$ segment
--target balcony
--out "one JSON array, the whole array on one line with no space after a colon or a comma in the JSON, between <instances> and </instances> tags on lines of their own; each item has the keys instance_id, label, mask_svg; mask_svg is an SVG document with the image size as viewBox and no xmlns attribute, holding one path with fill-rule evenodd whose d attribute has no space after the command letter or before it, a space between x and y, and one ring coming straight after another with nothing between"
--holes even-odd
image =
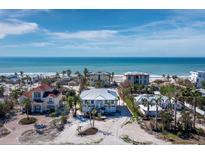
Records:
<instances>
[{"instance_id":1,"label":"balcony","mask_svg":"<svg viewBox=\"0 0 205 154\"><path fill-rule=\"evenodd\" d=\"M53 105L55 103L52 101L48 101L47 104Z\"/></svg>"},{"instance_id":2,"label":"balcony","mask_svg":"<svg viewBox=\"0 0 205 154\"><path fill-rule=\"evenodd\" d=\"M33 101L38 103L42 103L43 101L39 98L34 98Z\"/></svg>"}]
</instances>

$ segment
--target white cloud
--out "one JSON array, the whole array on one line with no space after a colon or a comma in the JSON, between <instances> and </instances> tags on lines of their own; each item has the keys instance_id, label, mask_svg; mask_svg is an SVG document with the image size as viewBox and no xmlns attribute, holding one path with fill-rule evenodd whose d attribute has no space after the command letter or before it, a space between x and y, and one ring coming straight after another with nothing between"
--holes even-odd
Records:
<instances>
[{"instance_id":1,"label":"white cloud","mask_svg":"<svg viewBox=\"0 0 205 154\"><path fill-rule=\"evenodd\" d=\"M33 42L25 43L20 44L22 43L14 44L1 45L1 47L6 48L10 48L25 47L46 47L55 45L55 43L53 42L48 42L41 41L37 42Z\"/></svg>"},{"instance_id":2,"label":"white cloud","mask_svg":"<svg viewBox=\"0 0 205 154\"><path fill-rule=\"evenodd\" d=\"M74 54L79 55L93 55L104 54L107 56L116 56L120 55L125 56L201 56L205 56L205 52L203 50L205 47L205 28L204 30L205 23L204 19L198 19L198 14L196 13L193 18L197 18L197 20L186 19L182 16L183 12L181 12L180 16L178 15L174 17L163 19L165 20L154 21L140 26L128 27L125 29L121 29L113 27L105 27L111 30L105 30L104 28L100 30L92 29L94 30L80 30L75 32L65 31L57 32L53 32L47 29L41 29L42 34L44 39L49 42L40 41L38 42L32 42L25 44L17 44L10 47L46 47L43 49L57 49L59 53L64 51L65 55L70 55ZM0 39L8 35L13 35L22 34L27 32L31 32L38 28L38 25L34 23L23 23L13 24L9 23L9 26L4 23L4 27L13 27L6 31L1 26L1 21L0 24ZM20 30L17 34L16 29ZM26 25L23 29L22 25ZM11 21L15 23L17 22Z\"/></svg>"},{"instance_id":3,"label":"white cloud","mask_svg":"<svg viewBox=\"0 0 205 154\"><path fill-rule=\"evenodd\" d=\"M55 37L53 38L66 39L72 39L89 40L102 40L114 37L118 32L114 30L92 30L90 31L86 31L70 32L58 32L48 33L49 35Z\"/></svg>"},{"instance_id":4,"label":"white cloud","mask_svg":"<svg viewBox=\"0 0 205 154\"><path fill-rule=\"evenodd\" d=\"M25 22L17 21L13 20L13 21L0 22L0 39L2 39L7 36L10 35L19 35L31 32L33 32L38 29L38 24L29 22Z\"/></svg>"},{"instance_id":5,"label":"white cloud","mask_svg":"<svg viewBox=\"0 0 205 154\"><path fill-rule=\"evenodd\" d=\"M12 10L6 9L4 10L0 10L0 18L4 18L2 19L9 18L20 18L30 16L36 15L36 14L40 13L44 12L42 13L47 13L51 12L51 10L37 9L22 9Z\"/></svg>"}]
</instances>

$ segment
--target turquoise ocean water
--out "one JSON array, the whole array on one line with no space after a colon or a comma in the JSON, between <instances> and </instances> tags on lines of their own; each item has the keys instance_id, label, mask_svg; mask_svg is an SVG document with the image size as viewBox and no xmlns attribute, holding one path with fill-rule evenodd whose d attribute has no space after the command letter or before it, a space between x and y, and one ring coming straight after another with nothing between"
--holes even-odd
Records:
<instances>
[{"instance_id":1,"label":"turquoise ocean water","mask_svg":"<svg viewBox=\"0 0 205 154\"><path fill-rule=\"evenodd\" d=\"M205 70L205 58L131 58L125 57L117 58L107 58L109 57L103 58L80 58L75 57L71 58L72 57L44 58L18 58L0 57L0 73L10 73L22 71L29 73L48 72L58 72L69 69L74 72L78 70L78 71L82 71L85 67L92 71L106 71L115 72L115 74L121 74L125 72L132 71L149 72L147 73L158 75L167 74L188 75L190 71L201 70Z\"/></svg>"}]
</instances>

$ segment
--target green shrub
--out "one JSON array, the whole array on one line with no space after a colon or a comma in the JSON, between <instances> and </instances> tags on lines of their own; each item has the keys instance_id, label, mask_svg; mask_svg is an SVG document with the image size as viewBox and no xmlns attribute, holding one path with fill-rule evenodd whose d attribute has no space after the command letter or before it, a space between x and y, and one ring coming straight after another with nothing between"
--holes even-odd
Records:
<instances>
[{"instance_id":1,"label":"green shrub","mask_svg":"<svg viewBox=\"0 0 205 154\"><path fill-rule=\"evenodd\" d=\"M197 135L201 135L200 136L204 135L204 130L201 128L197 129L196 130Z\"/></svg>"},{"instance_id":2,"label":"green shrub","mask_svg":"<svg viewBox=\"0 0 205 154\"><path fill-rule=\"evenodd\" d=\"M123 135L121 138L124 142L129 143L135 145L148 145L153 143L151 142L139 142L131 139L131 137L130 139L128 135Z\"/></svg>"},{"instance_id":3,"label":"green shrub","mask_svg":"<svg viewBox=\"0 0 205 154\"><path fill-rule=\"evenodd\" d=\"M132 113L133 118L136 119L140 116L142 116L141 112L140 112L138 107L134 104L134 99L133 101L132 97L126 97L125 100L126 103L128 108L129 108Z\"/></svg>"},{"instance_id":4,"label":"green shrub","mask_svg":"<svg viewBox=\"0 0 205 154\"><path fill-rule=\"evenodd\" d=\"M177 135L179 137L183 136L182 135L182 132L178 132Z\"/></svg>"},{"instance_id":5,"label":"green shrub","mask_svg":"<svg viewBox=\"0 0 205 154\"><path fill-rule=\"evenodd\" d=\"M62 124L66 124L67 122L67 117L65 116L61 116L61 122Z\"/></svg>"},{"instance_id":6,"label":"green shrub","mask_svg":"<svg viewBox=\"0 0 205 154\"><path fill-rule=\"evenodd\" d=\"M54 117L52 118L56 117L56 112L52 112L51 114L50 112L50 117Z\"/></svg>"},{"instance_id":7,"label":"green shrub","mask_svg":"<svg viewBox=\"0 0 205 154\"><path fill-rule=\"evenodd\" d=\"M35 123L37 120L36 118L32 117L26 118L28 117L21 119L19 122L19 124L23 125L27 125Z\"/></svg>"}]
</instances>

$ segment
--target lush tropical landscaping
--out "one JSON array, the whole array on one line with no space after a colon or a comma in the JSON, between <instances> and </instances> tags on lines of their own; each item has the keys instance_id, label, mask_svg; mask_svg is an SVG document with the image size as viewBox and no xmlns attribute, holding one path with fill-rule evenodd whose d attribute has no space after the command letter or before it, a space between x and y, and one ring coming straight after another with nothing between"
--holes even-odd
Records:
<instances>
[{"instance_id":1,"label":"lush tropical landscaping","mask_svg":"<svg viewBox=\"0 0 205 154\"><path fill-rule=\"evenodd\" d=\"M194 85L186 80L181 79L175 84L161 82L158 86L130 85L126 87L119 88L119 92L121 97L126 103L128 107L132 113L133 117L139 120L142 125L148 132L151 131L159 137L160 136L165 139L170 140L174 142L180 140L189 139L187 140L191 141L197 144L199 140L201 144L204 144L203 139L205 139L205 134L203 128L195 127L198 122L200 117L201 122L205 120L203 116L197 116L196 108L203 108L205 105L205 99L197 89L193 86ZM158 97L155 101L156 109L156 117L149 117L149 115L144 115L140 114L139 108L134 102L134 94L154 94L154 91L156 91L159 90L162 95L167 96L170 100L174 100L174 102L181 102L183 106L182 111L177 111L176 107L171 106L162 111L158 114L159 111L157 110L160 102L161 102L162 97ZM143 103L147 108L147 112L153 103L146 99L142 99ZM185 102L189 104L194 108L190 109L185 106ZM165 80L169 82L169 77ZM175 80L179 80L176 77ZM186 143L191 143L190 141ZM197 140L196 138L197 135Z\"/></svg>"},{"instance_id":2,"label":"lush tropical landscaping","mask_svg":"<svg viewBox=\"0 0 205 154\"><path fill-rule=\"evenodd\" d=\"M204 109L205 103L205 99L189 80L180 78L176 76L164 75L164 78L160 80L156 80L148 85L132 84L125 81L118 86L119 101L125 102L126 106L133 116L131 122L126 119L124 123L118 123L122 127L126 125L131 127L137 123L140 127L148 133L153 135L161 140L170 141L173 143L204 144L205 137L204 128L205 121L204 116L198 113L196 109ZM78 136L86 138L86 136L93 135L98 136L101 131L102 123L107 121L107 117L103 116L97 109L93 108L82 116L82 101L80 97L81 92L90 88L106 88L101 80L97 80L94 86L91 86L89 80L89 72L86 67L82 72L76 72L71 75L71 70L64 70L60 73L57 72L55 76L39 79L39 84L46 84L50 85L60 92L62 96L59 108L55 110L51 110L36 115L31 112L31 104L32 100L26 97L19 105L18 98L32 86L30 77L25 75L24 72L20 72L21 79L19 81L17 87L11 89L9 96L0 103L0 118L5 120L11 118L14 111L19 114L22 114L18 120L18 125L24 127L34 126L35 129L31 131L27 131L22 134L22 143L26 143L27 136L32 142L32 138L35 138L37 143L38 138L43 137L39 134L43 133L49 135L50 131L53 136L55 136L66 129L70 123L75 122L78 120L88 121L87 125L83 127L78 124L79 126L73 130ZM142 99L142 103L145 107L148 113L154 106L156 110L155 116L151 116L142 112L135 101L135 97L144 94L152 96L156 95L159 96L151 100L146 99ZM148 142L139 142L131 137L124 134L119 139L130 144L151 144ZM166 96L170 102L174 102L175 103L162 110L160 109L161 102L164 98L161 96ZM44 123L38 119L38 116L42 116L44 113L45 119L50 118L53 120L43 128ZM109 80L109 88L113 88L113 83L114 73L110 73ZM0 98L4 95L5 90L3 86L0 86ZM175 107L178 101L183 105L182 110L179 110ZM8 134L11 132L5 130L5 128L2 124L1 130L2 130ZM68 86L68 82L74 82L74 86ZM121 111L117 111L116 115L119 116ZM6 78L1 77L1 80L6 81ZM187 104L191 105L192 108L188 108ZM99 140L102 142L102 136ZM87 105L88 107L90 102L89 101Z\"/></svg>"}]
</instances>

